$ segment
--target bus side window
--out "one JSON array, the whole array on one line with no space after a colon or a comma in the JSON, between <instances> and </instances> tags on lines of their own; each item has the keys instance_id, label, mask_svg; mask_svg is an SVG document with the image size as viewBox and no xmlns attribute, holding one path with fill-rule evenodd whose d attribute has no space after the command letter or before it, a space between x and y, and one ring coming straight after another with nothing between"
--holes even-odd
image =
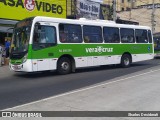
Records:
<instances>
[{"instance_id":1,"label":"bus side window","mask_svg":"<svg viewBox=\"0 0 160 120\"><path fill-rule=\"evenodd\" d=\"M103 42L102 37L102 30L100 26L94 26L84 25L83 28L83 38L85 43L102 43Z\"/></svg>"},{"instance_id":2,"label":"bus side window","mask_svg":"<svg viewBox=\"0 0 160 120\"><path fill-rule=\"evenodd\" d=\"M148 43L147 32L147 30L140 29L136 29L135 31L136 41L138 43Z\"/></svg>"},{"instance_id":3,"label":"bus side window","mask_svg":"<svg viewBox=\"0 0 160 120\"><path fill-rule=\"evenodd\" d=\"M52 46L56 44L56 30L54 26L48 26L42 25L38 25L38 28L36 25L35 28L33 39L33 49L36 50L42 49L45 48Z\"/></svg>"},{"instance_id":4,"label":"bus side window","mask_svg":"<svg viewBox=\"0 0 160 120\"><path fill-rule=\"evenodd\" d=\"M121 37L121 42L124 43L134 43L135 42L134 37L134 30L129 28L122 28L120 29Z\"/></svg>"},{"instance_id":5,"label":"bus side window","mask_svg":"<svg viewBox=\"0 0 160 120\"><path fill-rule=\"evenodd\" d=\"M64 24L60 23L59 26L59 33L60 37L59 35L60 38L60 42L65 43L81 43L82 41L82 33L81 26L80 25L72 24Z\"/></svg>"},{"instance_id":6,"label":"bus side window","mask_svg":"<svg viewBox=\"0 0 160 120\"><path fill-rule=\"evenodd\" d=\"M103 30L104 39L105 43L119 43L120 41L119 32L119 28L111 27L104 27Z\"/></svg>"}]
</instances>

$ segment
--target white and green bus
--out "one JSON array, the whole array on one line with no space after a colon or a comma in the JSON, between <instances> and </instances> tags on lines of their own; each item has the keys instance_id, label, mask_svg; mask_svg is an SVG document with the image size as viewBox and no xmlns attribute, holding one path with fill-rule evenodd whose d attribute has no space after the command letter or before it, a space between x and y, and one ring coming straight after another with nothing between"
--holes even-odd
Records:
<instances>
[{"instance_id":1,"label":"white and green bus","mask_svg":"<svg viewBox=\"0 0 160 120\"><path fill-rule=\"evenodd\" d=\"M61 74L65 74L76 71L75 69L84 67L105 65L114 64L120 64L124 67L129 67L131 63L141 61L148 60L154 58L153 41L152 33L150 28L145 26L133 25L116 24L115 22L100 20L90 20L82 19L76 20L56 18L44 17L36 16L38 17L28 18L17 23L14 29L11 48L10 53L10 69L16 71L31 72L40 71L57 70Z\"/></svg>"}]
</instances>

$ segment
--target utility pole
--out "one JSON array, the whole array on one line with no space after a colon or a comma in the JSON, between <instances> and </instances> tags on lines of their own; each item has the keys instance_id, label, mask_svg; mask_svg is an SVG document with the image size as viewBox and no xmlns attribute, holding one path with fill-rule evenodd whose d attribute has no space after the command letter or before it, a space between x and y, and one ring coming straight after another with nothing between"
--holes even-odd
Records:
<instances>
[{"instance_id":1,"label":"utility pole","mask_svg":"<svg viewBox=\"0 0 160 120\"><path fill-rule=\"evenodd\" d=\"M133 0L131 0L130 3L130 9L129 16L129 20L133 19L131 18L132 14L132 12L131 14L133 4Z\"/></svg>"},{"instance_id":2,"label":"utility pole","mask_svg":"<svg viewBox=\"0 0 160 120\"><path fill-rule=\"evenodd\" d=\"M155 0L152 0L152 10L151 19L152 31L154 34L155 30L155 25L156 27L155 21L156 23L155 18Z\"/></svg>"},{"instance_id":3,"label":"utility pole","mask_svg":"<svg viewBox=\"0 0 160 120\"><path fill-rule=\"evenodd\" d=\"M116 0L111 1L113 2L113 21L116 21L117 17L116 10Z\"/></svg>"}]
</instances>

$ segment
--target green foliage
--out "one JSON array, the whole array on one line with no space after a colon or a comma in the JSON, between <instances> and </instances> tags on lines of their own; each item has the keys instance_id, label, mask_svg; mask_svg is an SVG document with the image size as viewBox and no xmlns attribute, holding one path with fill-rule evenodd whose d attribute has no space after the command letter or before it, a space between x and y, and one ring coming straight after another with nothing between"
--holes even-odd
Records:
<instances>
[{"instance_id":1,"label":"green foliage","mask_svg":"<svg viewBox=\"0 0 160 120\"><path fill-rule=\"evenodd\" d=\"M112 4L109 8L109 13L108 18L109 20L113 20L113 6Z\"/></svg>"}]
</instances>

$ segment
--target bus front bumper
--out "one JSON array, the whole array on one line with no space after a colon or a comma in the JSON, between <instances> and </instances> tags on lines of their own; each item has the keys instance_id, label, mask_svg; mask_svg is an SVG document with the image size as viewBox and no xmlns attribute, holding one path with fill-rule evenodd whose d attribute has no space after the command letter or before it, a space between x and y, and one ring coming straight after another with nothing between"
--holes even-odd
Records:
<instances>
[{"instance_id":1,"label":"bus front bumper","mask_svg":"<svg viewBox=\"0 0 160 120\"><path fill-rule=\"evenodd\" d=\"M31 60L27 60L25 63L19 64L11 64L10 62L9 67L11 71L22 72L33 72L32 67Z\"/></svg>"}]
</instances>

